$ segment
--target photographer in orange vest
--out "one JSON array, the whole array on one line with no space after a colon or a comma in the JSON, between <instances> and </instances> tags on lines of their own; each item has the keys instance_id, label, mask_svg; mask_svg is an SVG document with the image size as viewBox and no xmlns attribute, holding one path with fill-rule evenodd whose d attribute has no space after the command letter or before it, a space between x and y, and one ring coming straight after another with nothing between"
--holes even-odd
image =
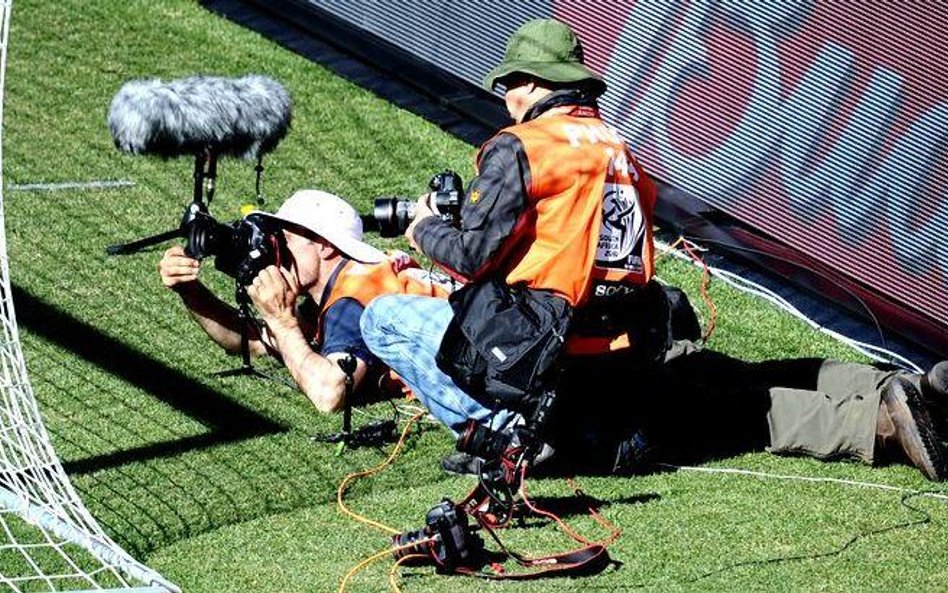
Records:
<instances>
[{"instance_id":1,"label":"photographer in orange vest","mask_svg":"<svg viewBox=\"0 0 948 593\"><path fill-rule=\"evenodd\" d=\"M354 355L356 363L353 374L354 394L359 400L403 394L403 384L389 380L389 369L374 356L365 345L358 325L364 309L377 295L396 293L443 295L447 292L405 254L390 256L362 241L363 229L359 215L343 198L318 190L302 190L291 195L271 218L281 227L289 260L280 266L271 265L260 272L246 290L263 324L250 326L250 354L255 355L271 354L281 359L298 386L318 410L325 412L339 410L344 406L346 374L337 363L343 356ZM213 341L230 353L240 353L242 324L237 309L221 300L198 280L201 262L186 255L181 245L167 249L158 267L163 284L179 295L190 314Z\"/></svg>"},{"instance_id":2,"label":"photographer in orange vest","mask_svg":"<svg viewBox=\"0 0 948 593\"><path fill-rule=\"evenodd\" d=\"M694 331L677 332L674 327L698 328L686 299L654 281L652 222L657 190L616 132L602 121L596 99L607 89L601 78L584 65L581 43L570 27L551 18L529 21L510 37L503 61L486 76L486 88L503 87L506 106L515 123L484 143L477 156L477 175L471 182L460 210L460 227L441 220L424 197L405 235L422 253L468 283L447 301L416 296L386 295L373 301L362 316L363 337L371 350L401 375L434 416L460 436L459 449L481 440L487 443L482 452L462 452L443 459L445 470L475 472L479 456L505 446L505 436L530 423L537 392L556 390L553 429L544 434L561 461L618 473L640 472L655 457L670 461L693 455L725 454L750 448L827 458L852 457L871 464L889 453L912 464L932 481L948 478L948 458L938 428L948 406L948 362L941 363L925 376L820 358L749 363L703 349ZM536 463L553 449L545 446Z\"/></svg>"}]
</instances>

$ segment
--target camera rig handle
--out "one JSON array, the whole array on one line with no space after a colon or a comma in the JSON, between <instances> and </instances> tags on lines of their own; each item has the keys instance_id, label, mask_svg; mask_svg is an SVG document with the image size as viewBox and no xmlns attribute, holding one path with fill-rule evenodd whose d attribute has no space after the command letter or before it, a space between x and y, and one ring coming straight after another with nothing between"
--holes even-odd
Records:
<instances>
[{"instance_id":1,"label":"camera rig handle","mask_svg":"<svg viewBox=\"0 0 948 593\"><path fill-rule=\"evenodd\" d=\"M191 203L186 207L182 220L178 228L170 230L123 244L114 244L106 247L106 255L125 255L135 253L151 246L176 238L186 238L190 221L195 217L197 212L207 213L209 205L214 196L217 171L217 155L209 147L204 150L195 154L193 191Z\"/></svg>"},{"instance_id":2,"label":"camera rig handle","mask_svg":"<svg viewBox=\"0 0 948 593\"><path fill-rule=\"evenodd\" d=\"M123 244L114 244L106 247L106 255L125 255L137 252L154 245L176 238L183 237L181 229L175 229Z\"/></svg>"},{"instance_id":3,"label":"camera rig handle","mask_svg":"<svg viewBox=\"0 0 948 593\"><path fill-rule=\"evenodd\" d=\"M238 318L241 328L241 352L243 367L247 369L251 368L249 348L249 330L248 325L251 320L251 314L249 309L250 303L250 299L246 287L238 282L236 289L236 300L238 304Z\"/></svg>"},{"instance_id":4,"label":"camera rig handle","mask_svg":"<svg viewBox=\"0 0 948 593\"><path fill-rule=\"evenodd\" d=\"M345 385L342 435L344 444L348 445L351 433L352 397L354 389L354 374L357 367L357 359L351 352L347 352L346 356L336 362L345 375Z\"/></svg>"},{"instance_id":5,"label":"camera rig handle","mask_svg":"<svg viewBox=\"0 0 948 593\"><path fill-rule=\"evenodd\" d=\"M338 365L345 375L345 397L343 411L343 426L340 432L324 435L314 435L310 439L317 442L337 443L336 455L341 455L345 448L356 448L366 446L379 446L387 442L392 442L396 440L397 423L395 419L375 421L353 430L352 425L352 413L354 386L354 376L358 360L350 351L346 356L337 360Z\"/></svg>"},{"instance_id":6,"label":"camera rig handle","mask_svg":"<svg viewBox=\"0 0 948 593\"><path fill-rule=\"evenodd\" d=\"M210 148L206 148L203 152L195 155L194 179L193 194L192 202L198 204L202 204L202 196L207 202L203 204L206 210L214 196L216 188L217 164L217 156Z\"/></svg>"}]
</instances>

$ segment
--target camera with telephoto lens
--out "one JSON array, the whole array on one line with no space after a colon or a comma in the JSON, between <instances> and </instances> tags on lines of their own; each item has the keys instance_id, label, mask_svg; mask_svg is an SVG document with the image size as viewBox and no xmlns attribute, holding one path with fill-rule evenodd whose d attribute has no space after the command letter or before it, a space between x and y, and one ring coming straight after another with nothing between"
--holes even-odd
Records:
<instances>
[{"instance_id":1,"label":"camera with telephoto lens","mask_svg":"<svg viewBox=\"0 0 948 593\"><path fill-rule=\"evenodd\" d=\"M466 453L484 460L499 460L509 448L515 445L516 431L495 431L473 420L469 420L464 430L459 436L456 442L456 448L459 452Z\"/></svg>"},{"instance_id":2,"label":"camera with telephoto lens","mask_svg":"<svg viewBox=\"0 0 948 593\"><path fill-rule=\"evenodd\" d=\"M464 195L462 178L456 173L447 169L433 176L429 183L430 193L429 198L431 206L437 211L441 219L455 225L460 223L460 205ZM376 199L373 214L378 224L380 237L393 237L403 234L414 218L417 201L412 199L399 197L381 197Z\"/></svg>"},{"instance_id":3,"label":"camera with telephoto lens","mask_svg":"<svg viewBox=\"0 0 948 593\"><path fill-rule=\"evenodd\" d=\"M477 563L483 551L484 541L469 527L467 513L447 498L430 510L426 517L426 525L420 529L393 536L392 543L396 560L412 555L421 555L437 564L438 571L452 571L458 566L472 567Z\"/></svg>"},{"instance_id":4,"label":"camera with telephoto lens","mask_svg":"<svg viewBox=\"0 0 948 593\"><path fill-rule=\"evenodd\" d=\"M215 268L236 279L241 286L249 286L260 271L271 265L280 266L289 261L289 254L281 228L275 221L259 213L254 212L230 224L225 224L218 221L206 211L190 207L186 210L182 224L186 238L185 254L198 260L215 256Z\"/></svg>"}]
</instances>

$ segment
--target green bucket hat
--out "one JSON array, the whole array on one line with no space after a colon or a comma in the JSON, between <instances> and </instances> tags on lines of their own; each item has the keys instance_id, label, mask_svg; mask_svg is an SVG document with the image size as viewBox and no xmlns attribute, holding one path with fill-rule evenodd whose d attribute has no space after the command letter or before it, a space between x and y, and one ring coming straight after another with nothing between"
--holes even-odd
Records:
<instances>
[{"instance_id":1,"label":"green bucket hat","mask_svg":"<svg viewBox=\"0 0 948 593\"><path fill-rule=\"evenodd\" d=\"M606 86L602 78L583 64L584 59L582 47L578 38L568 25L554 19L537 19L525 23L509 38L503 60L485 76L484 85L488 91L493 91L496 81L512 73L525 73L541 79L558 83L593 81L593 87L598 96L605 91Z\"/></svg>"}]
</instances>

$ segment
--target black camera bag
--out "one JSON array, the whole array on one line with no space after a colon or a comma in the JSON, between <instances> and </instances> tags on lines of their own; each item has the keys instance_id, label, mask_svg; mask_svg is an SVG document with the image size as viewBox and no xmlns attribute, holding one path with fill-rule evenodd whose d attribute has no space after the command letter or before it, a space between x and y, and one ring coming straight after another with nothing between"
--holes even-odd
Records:
<instances>
[{"instance_id":1,"label":"black camera bag","mask_svg":"<svg viewBox=\"0 0 948 593\"><path fill-rule=\"evenodd\" d=\"M566 300L546 291L531 290L521 285L509 286L501 280L494 279L483 282L467 284L449 297L454 313L436 356L437 366L471 396L488 406L528 412L533 400L542 393L563 350L566 333L569 327L572 309Z\"/></svg>"}]
</instances>

